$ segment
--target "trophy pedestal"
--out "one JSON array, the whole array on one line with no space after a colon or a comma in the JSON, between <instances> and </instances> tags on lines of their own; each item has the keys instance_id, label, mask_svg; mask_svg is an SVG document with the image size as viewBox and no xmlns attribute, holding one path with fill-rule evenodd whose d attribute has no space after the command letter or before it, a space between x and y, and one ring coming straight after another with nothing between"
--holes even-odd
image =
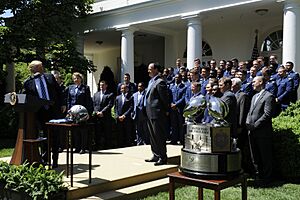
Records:
<instances>
[{"instance_id":1,"label":"trophy pedestal","mask_svg":"<svg viewBox=\"0 0 300 200\"><path fill-rule=\"evenodd\" d=\"M216 127L210 124L187 124L187 133L185 137L185 144L181 151L181 164L180 169L184 174L192 176L196 176L214 178L220 178L238 176L242 172L241 167L241 154L240 150L232 147L231 142L230 131L230 127L226 126L222 126Z\"/></svg>"},{"instance_id":2,"label":"trophy pedestal","mask_svg":"<svg viewBox=\"0 0 300 200\"><path fill-rule=\"evenodd\" d=\"M236 176L241 173L241 153L239 149L235 152L221 153L203 153L190 151L183 148L181 152L182 153L181 158L181 164L180 169L183 173L187 175L204 177L215 178L220 178Z\"/></svg>"}]
</instances>

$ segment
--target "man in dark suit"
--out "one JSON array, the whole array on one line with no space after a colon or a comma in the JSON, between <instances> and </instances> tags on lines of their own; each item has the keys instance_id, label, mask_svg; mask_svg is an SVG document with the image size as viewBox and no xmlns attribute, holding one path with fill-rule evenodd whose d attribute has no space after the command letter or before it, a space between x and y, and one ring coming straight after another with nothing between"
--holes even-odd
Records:
<instances>
[{"instance_id":1,"label":"man in dark suit","mask_svg":"<svg viewBox=\"0 0 300 200\"><path fill-rule=\"evenodd\" d=\"M228 106L229 110L228 114L225 118L226 121L230 124L231 132L231 137L237 138L237 101L235 96L231 90L232 82L230 78L226 77L222 77L219 81L219 87L222 94L223 94L221 98Z\"/></svg>"},{"instance_id":2,"label":"man in dark suit","mask_svg":"<svg viewBox=\"0 0 300 200\"><path fill-rule=\"evenodd\" d=\"M151 149L154 156L150 159L146 159L145 162L155 162L154 165L162 165L167 163L166 142L168 131L168 119L170 106L169 102L169 94L166 82L159 76L160 65L155 63L150 63L148 67L148 72L151 79L149 82L144 102L144 106L146 107L146 111L148 119L148 126L150 135L150 139Z\"/></svg>"},{"instance_id":3,"label":"man in dark suit","mask_svg":"<svg viewBox=\"0 0 300 200\"><path fill-rule=\"evenodd\" d=\"M116 97L115 104L115 112L117 120L117 125L120 134L118 138L119 140L119 146L122 147L131 146L133 143L133 122L131 116L131 114L133 110L133 100L128 88L127 85L123 84L121 86L121 94Z\"/></svg>"},{"instance_id":4,"label":"man in dark suit","mask_svg":"<svg viewBox=\"0 0 300 200\"><path fill-rule=\"evenodd\" d=\"M105 149L113 147L112 146L112 122L111 109L113 106L114 102L114 98L113 93L108 91L107 88L108 86L105 80L99 82L99 91L94 94L93 99L93 104L94 110L93 114L95 118L96 123L95 138L95 147L97 150L101 148L105 148Z\"/></svg>"},{"instance_id":5,"label":"man in dark suit","mask_svg":"<svg viewBox=\"0 0 300 200\"><path fill-rule=\"evenodd\" d=\"M124 84L127 86L129 95L132 96L137 90L136 84L132 82L130 82L130 75L129 73L125 73L124 76L123 80L125 81L123 83L119 83L117 89L117 95L120 95L121 93L121 85Z\"/></svg>"},{"instance_id":6,"label":"man in dark suit","mask_svg":"<svg viewBox=\"0 0 300 200\"><path fill-rule=\"evenodd\" d=\"M253 79L253 89L259 93L254 95L251 102L251 106L246 120L246 125L249 131L248 133L249 137L251 154L254 167L256 175L258 175L259 181L258 183L263 183L270 180L272 173L272 122L273 106L275 102L274 96L269 92L265 90L265 81L262 76L258 76Z\"/></svg>"},{"instance_id":7,"label":"man in dark suit","mask_svg":"<svg viewBox=\"0 0 300 200\"><path fill-rule=\"evenodd\" d=\"M149 144L149 133L147 125L147 117L143 109L144 96L146 92L145 89L144 83L143 82L139 82L141 83L138 83L138 91L135 93L133 95L134 106L132 114L132 120L133 118L135 124L136 140L137 145L140 145Z\"/></svg>"},{"instance_id":8,"label":"man in dark suit","mask_svg":"<svg viewBox=\"0 0 300 200\"><path fill-rule=\"evenodd\" d=\"M39 130L43 130L44 134L46 134L46 128L45 123L52 119L56 119L60 118L60 114L65 112L66 108L65 103L62 97L62 93L60 88L53 75L52 74L44 73L44 68L42 62L37 60L33 60L29 65L29 68L32 74L33 75L25 80L24 85L24 93L31 95L36 96L42 99L46 99L52 101L53 103L52 105L46 106L41 107L37 114L37 121ZM53 143L52 146L53 158L52 156L53 162L53 167L57 167L58 163L57 164L58 158L58 151L59 143L58 138L60 138L56 136L52 138ZM47 153L45 153L43 157L44 161L46 162L48 158L46 157ZM46 147L43 148L47 149Z\"/></svg>"}]
</instances>

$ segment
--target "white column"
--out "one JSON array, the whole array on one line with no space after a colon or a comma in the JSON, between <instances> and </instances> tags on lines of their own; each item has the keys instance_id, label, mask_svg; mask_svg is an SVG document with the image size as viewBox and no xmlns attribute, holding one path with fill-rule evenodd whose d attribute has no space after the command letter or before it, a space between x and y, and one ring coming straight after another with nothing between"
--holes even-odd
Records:
<instances>
[{"instance_id":1,"label":"white column","mask_svg":"<svg viewBox=\"0 0 300 200\"><path fill-rule=\"evenodd\" d=\"M287 61L291 61L294 62L295 66L294 70L300 72L300 4L299 0L286 0L284 4L283 36L283 52L282 59L284 65Z\"/></svg>"},{"instance_id":2,"label":"white column","mask_svg":"<svg viewBox=\"0 0 300 200\"><path fill-rule=\"evenodd\" d=\"M136 30L130 27L125 27L127 28L118 29L122 31L121 40L121 71L120 76L121 74L120 80L123 80L123 77L125 73L129 73L131 78L131 81L134 82L134 31Z\"/></svg>"},{"instance_id":3,"label":"white column","mask_svg":"<svg viewBox=\"0 0 300 200\"><path fill-rule=\"evenodd\" d=\"M190 69L194 67L194 59L196 58L200 58L198 59L202 60L202 26L200 18L198 18L198 15L197 15L189 17L189 16L182 18L188 20L187 29L187 65L188 69Z\"/></svg>"}]
</instances>

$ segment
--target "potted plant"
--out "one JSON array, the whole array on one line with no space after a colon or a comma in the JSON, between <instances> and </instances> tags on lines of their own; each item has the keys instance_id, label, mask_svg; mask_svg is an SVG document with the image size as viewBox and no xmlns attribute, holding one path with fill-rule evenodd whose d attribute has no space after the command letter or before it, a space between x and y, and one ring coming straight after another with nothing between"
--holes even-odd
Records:
<instances>
[{"instance_id":1,"label":"potted plant","mask_svg":"<svg viewBox=\"0 0 300 200\"><path fill-rule=\"evenodd\" d=\"M9 165L8 163L0 161L0 197L5 197L8 199L19 200L17 199L24 200L31 199L35 200L44 199L66 199L66 194L67 188L62 180L63 176L63 172L59 173L53 170L47 170L43 165L39 165L37 168L35 164L30 165L27 163L18 166L14 165Z\"/></svg>"}]
</instances>

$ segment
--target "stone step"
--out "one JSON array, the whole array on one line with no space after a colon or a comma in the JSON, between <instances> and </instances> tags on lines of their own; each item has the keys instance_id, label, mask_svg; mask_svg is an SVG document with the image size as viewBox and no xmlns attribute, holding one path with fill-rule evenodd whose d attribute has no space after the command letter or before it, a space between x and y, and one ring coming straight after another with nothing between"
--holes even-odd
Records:
<instances>
[{"instance_id":1,"label":"stone step","mask_svg":"<svg viewBox=\"0 0 300 200\"><path fill-rule=\"evenodd\" d=\"M168 189L169 178L163 178L158 180L150 181L148 182L120 189L110 191L97 194L86 198L82 198L82 200L130 200L145 197L163 191L167 191Z\"/></svg>"},{"instance_id":2,"label":"stone step","mask_svg":"<svg viewBox=\"0 0 300 200\"><path fill-rule=\"evenodd\" d=\"M149 173L141 174L116 180L111 181L107 181L103 183L99 184L91 185L84 187L78 188L75 190L69 190L67 199L79 199L88 196L100 193L104 193L108 191L112 191L117 190L124 188L131 187L142 184L146 184L153 181L159 180L163 178L166 178L168 173L171 173L179 170L177 165L173 165L166 168L160 170L154 171L153 171Z\"/></svg>"}]
</instances>

